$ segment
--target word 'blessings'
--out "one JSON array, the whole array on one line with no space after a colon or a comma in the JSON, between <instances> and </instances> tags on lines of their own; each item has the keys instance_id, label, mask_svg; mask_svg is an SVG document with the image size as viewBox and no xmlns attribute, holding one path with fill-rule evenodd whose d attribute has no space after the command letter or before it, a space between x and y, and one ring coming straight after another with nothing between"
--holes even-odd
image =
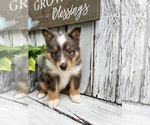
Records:
<instances>
[{"instance_id":1,"label":"word 'blessings'","mask_svg":"<svg viewBox=\"0 0 150 125\"><path fill-rule=\"evenodd\" d=\"M42 9L47 7L51 7L53 6L52 10L51 14L52 12L52 17L51 17L54 21L58 19L66 20L70 18L72 16L76 17L75 18L75 21L78 21L79 20L81 16L86 16L88 14L90 5L86 4L88 3L81 4L83 5L77 6L72 5L69 7L64 9L62 6L63 5L60 5L57 7L54 6L55 3L55 5L58 4L63 3L63 0L36 0L34 3L34 10L37 11L41 10Z\"/></svg>"}]
</instances>

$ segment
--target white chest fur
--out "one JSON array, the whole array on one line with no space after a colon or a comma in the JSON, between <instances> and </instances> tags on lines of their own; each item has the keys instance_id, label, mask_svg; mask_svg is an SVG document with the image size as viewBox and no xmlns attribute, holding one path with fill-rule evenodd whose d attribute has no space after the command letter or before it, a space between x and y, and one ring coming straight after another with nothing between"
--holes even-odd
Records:
<instances>
[{"instance_id":1,"label":"white chest fur","mask_svg":"<svg viewBox=\"0 0 150 125\"><path fill-rule=\"evenodd\" d=\"M68 84L72 75L78 75L81 69L81 64L77 66L73 66L71 69L64 71L61 70L54 67L54 66L50 61L46 60L46 64L51 70L52 68L52 73L56 74L60 77L59 90L60 91L65 88Z\"/></svg>"},{"instance_id":2,"label":"white chest fur","mask_svg":"<svg viewBox=\"0 0 150 125\"><path fill-rule=\"evenodd\" d=\"M65 88L68 84L72 75L78 75L81 69L81 65L77 66L75 66L70 69L66 71L61 71L59 70L58 74L60 77L59 89L60 91Z\"/></svg>"},{"instance_id":3,"label":"white chest fur","mask_svg":"<svg viewBox=\"0 0 150 125\"><path fill-rule=\"evenodd\" d=\"M71 76L72 75L67 72L63 72L65 73L61 72L63 73L59 74L60 77L59 90L60 91L65 88L68 84L70 80Z\"/></svg>"}]
</instances>

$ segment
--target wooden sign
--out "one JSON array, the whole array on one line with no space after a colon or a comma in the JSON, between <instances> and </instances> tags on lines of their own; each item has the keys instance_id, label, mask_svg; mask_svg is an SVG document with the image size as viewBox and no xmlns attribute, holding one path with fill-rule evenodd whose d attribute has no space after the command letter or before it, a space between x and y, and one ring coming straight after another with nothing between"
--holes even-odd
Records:
<instances>
[{"instance_id":1,"label":"wooden sign","mask_svg":"<svg viewBox=\"0 0 150 125\"><path fill-rule=\"evenodd\" d=\"M7 0L9 1L4 0L0 0L0 31L12 30L19 29L27 29L28 27L28 0Z\"/></svg>"},{"instance_id":2,"label":"wooden sign","mask_svg":"<svg viewBox=\"0 0 150 125\"><path fill-rule=\"evenodd\" d=\"M100 11L100 0L29 0L29 28L30 30L34 30L39 29L45 27L49 28L52 27L61 26L71 24L84 22L88 21L97 20L99 19Z\"/></svg>"}]
</instances>

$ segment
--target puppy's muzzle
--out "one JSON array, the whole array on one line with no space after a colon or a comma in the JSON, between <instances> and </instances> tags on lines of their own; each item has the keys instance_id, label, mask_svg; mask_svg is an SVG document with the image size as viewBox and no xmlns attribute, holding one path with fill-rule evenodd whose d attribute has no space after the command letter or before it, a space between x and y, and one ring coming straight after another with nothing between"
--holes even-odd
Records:
<instances>
[{"instance_id":1,"label":"puppy's muzzle","mask_svg":"<svg viewBox=\"0 0 150 125\"><path fill-rule=\"evenodd\" d=\"M67 67L68 66L64 63L63 62L60 66L60 69L63 71L65 71Z\"/></svg>"}]
</instances>

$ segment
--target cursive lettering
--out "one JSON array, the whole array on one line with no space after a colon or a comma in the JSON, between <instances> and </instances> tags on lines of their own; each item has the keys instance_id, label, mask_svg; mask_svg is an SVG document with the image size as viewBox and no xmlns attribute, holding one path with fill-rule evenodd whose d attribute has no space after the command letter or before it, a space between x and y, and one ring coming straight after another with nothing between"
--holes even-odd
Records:
<instances>
[{"instance_id":1,"label":"cursive lettering","mask_svg":"<svg viewBox=\"0 0 150 125\"><path fill-rule=\"evenodd\" d=\"M62 8L61 4L59 7L54 7L53 9L52 16L52 20L60 19L60 18L64 20L66 20L70 18L72 16L74 16L76 21L77 21L81 18L82 14L84 16L88 14L89 8L91 6L86 4L86 3L83 5L78 6L80 7L74 7L74 5L71 6L71 8L62 9Z\"/></svg>"}]
</instances>

